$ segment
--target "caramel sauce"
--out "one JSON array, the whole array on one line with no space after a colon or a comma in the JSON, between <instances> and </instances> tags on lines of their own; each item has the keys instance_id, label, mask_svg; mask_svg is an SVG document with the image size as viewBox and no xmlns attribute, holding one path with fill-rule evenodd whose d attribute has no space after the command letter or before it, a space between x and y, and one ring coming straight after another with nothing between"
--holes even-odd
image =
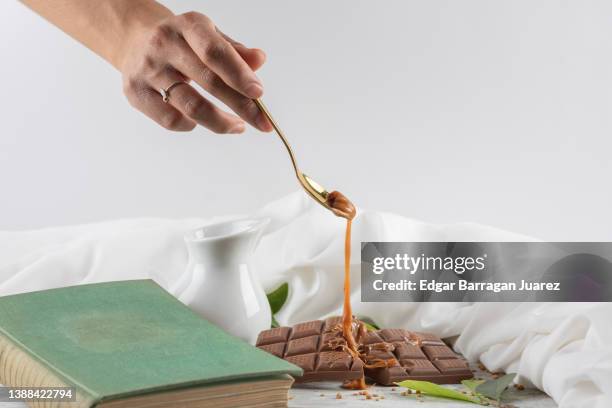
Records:
<instances>
[{"instance_id":1,"label":"caramel sauce","mask_svg":"<svg viewBox=\"0 0 612 408\"><path fill-rule=\"evenodd\" d=\"M337 191L333 191L327 197L327 204L331 207L333 212L338 216L345 218L347 222L345 238L345 252L344 285L344 299L342 319L342 332L351 353L354 357L359 355L358 350L358 346L353 333L353 318L350 297L350 267L351 245L351 231L352 221L356 214L356 209L349 199L341 193Z\"/></svg>"},{"instance_id":2,"label":"caramel sauce","mask_svg":"<svg viewBox=\"0 0 612 408\"><path fill-rule=\"evenodd\" d=\"M351 354L354 360L359 360L363 363L364 367L371 368L387 368L397 365L396 361L392 359L372 359L366 362L365 354L366 355L373 350L393 351L394 346L389 344L381 344L365 345L361 344L361 351L360 348L361 339L367 331L364 324L355 320L352 313L350 294L350 268L351 246L351 233L352 221L356 215L356 209L349 199L337 190L329 194L327 198L327 203L331 208L334 214L347 220L345 239L344 296L342 319L342 326L335 329L342 332L343 339L338 339L332 343L334 347L341 348ZM363 375L361 378L346 382L342 385L344 389L363 390L367 388Z\"/></svg>"},{"instance_id":3,"label":"caramel sauce","mask_svg":"<svg viewBox=\"0 0 612 408\"><path fill-rule=\"evenodd\" d=\"M391 359L376 359L368 363L364 363L364 367L372 369L377 368L388 368L393 367L398 365L398 364L395 360Z\"/></svg>"},{"instance_id":4,"label":"caramel sauce","mask_svg":"<svg viewBox=\"0 0 612 408\"><path fill-rule=\"evenodd\" d=\"M347 220L345 239L345 257L344 280L344 298L342 320L342 332L346 345L347 351L356 359L362 360L358 349L359 347L353 331L353 317L350 298L350 268L351 246L351 233L352 221L356 215L356 208L347 197L337 191L333 191L327 197L327 203L331 208L334 214ZM350 389L366 389L365 380L363 376L362 378L345 383L342 387ZM362 336L365 329L363 325L359 324L356 331L358 339Z\"/></svg>"},{"instance_id":5,"label":"caramel sauce","mask_svg":"<svg viewBox=\"0 0 612 408\"><path fill-rule=\"evenodd\" d=\"M343 388L353 390L362 390L367 389L367 386L365 382L365 378L362 376L361 378L353 380L347 381L342 385Z\"/></svg>"},{"instance_id":6,"label":"caramel sauce","mask_svg":"<svg viewBox=\"0 0 612 408\"><path fill-rule=\"evenodd\" d=\"M327 204L330 206L335 215L346 219L350 222L356 215L356 208L348 198L338 191L334 191L329 193L326 199Z\"/></svg>"},{"instance_id":7,"label":"caramel sauce","mask_svg":"<svg viewBox=\"0 0 612 408\"><path fill-rule=\"evenodd\" d=\"M348 344L349 349L357 353L358 347L354 337L352 328L353 324L353 320L352 309L350 299L350 266L351 244L351 232L352 220L348 218L347 222L345 238L345 257L344 280L344 299L342 321L343 334Z\"/></svg>"}]
</instances>

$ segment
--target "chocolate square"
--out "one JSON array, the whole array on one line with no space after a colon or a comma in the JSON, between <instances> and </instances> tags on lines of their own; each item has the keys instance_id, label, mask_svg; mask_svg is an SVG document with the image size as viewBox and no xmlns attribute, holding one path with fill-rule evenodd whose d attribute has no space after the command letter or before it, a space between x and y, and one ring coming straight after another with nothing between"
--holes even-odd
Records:
<instances>
[{"instance_id":1,"label":"chocolate square","mask_svg":"<svg viewBox=\"0 0 612 408\"><path fill-rule=\"evenodd\" d=\"M456 353L453 352L448 346L444 345L445 346L425 346L422 348L424 352L430 360L445 359L456 359L457 357Z\"/></svg>"},{"instance_id":2,"label":"chocolate square","mask_svg":"<svg viewBox=\"0 0 612 408\"><path fill-rule=\"evenodd\" d=\"M436 360L432 363L444 374L457 374L455 373L465 374L472 373L468 366L467 362L462 359L444 359L442 360Z\"/></svg>"},{"instance_id":3,"label":"chocolate square","mask_svg":"<svg viewBox=\"0 0 612 408\"><path fill-rule=\"evenodd\" d=\"M437 368L433 365L431 361L427 360L419 359L412 359L410 360L401 360L400 363L406 370L409 375L417 376L436 375L440 373Z\"/></svg>"},{"instance_id":4,"label":"chocolate square","mask_svg":"<svg viewBox=\"0 0 612 408\"><path fill-rule=\"evenodd\" d=\"M314 370L317 354L312 354L298 355L285 357L285 360L300 367L306 371L310 371Z\"/></svg>"},{"instance_id":5,"label":"chocolate square","mask_svg":"<svg viewBox=\"0 0 612 408\"><path fill-rule=\"evenodd\" d=\"M445 345L445 343L437 336L431 333L412 332L409 340L414 343L421 347L427 345Z\"/></svg>"},{"instance_id":6,"label":"chocolate square","mask_svg":"<svg viewBox=\"0 0 612 408\"><path fill-rule=\"evenodd\" d=\"M291 356L295 355L304 354L315 353L318 348L319 336L311 336L309 337L305 337L293 340L290 340L287 344L286 352L286 356Z\"/></svg>"},{"instance_id":7,"label":"chocolate square","mask_svg":"<svg viewBox=\"0 0 612 408\"><path fill-rule=\"evenodd\" d=\"M317 371L346 371L350 370L351 365L352 361L352 357L348 353L344 352L320 352L316 368Z\"/></svg>"},{"instance_id":8,"label":"chocolate square","mask_svg":"<svg viewBox=\"0 0 612 408\"><path fill-rule=\"evenodd\" d=\"M276 344L264 345L259 346L259 348L263 350L280 358L284 357L285 343L274 343Z\"/></svg>"},{"instance_id":9,"label":"chocolate square","mask_svg":"<svg viewBox=\"0 0 612 408\"><path fill-rule=\"evenodd\" d=\"M286 342L291 330L291 327L277 327L260 332L260 333L256 342L256 346L266 345L275 343Z\"/></svg>"},{"instance_id":10,"label":"chocolate square","mask_svg":"<svg viewBox=\"0 0 612 408\"><path fill-rule=\"evenodd\" d=\"M404 342L409 338L410 334L407 330L401 329L382 329L377 333L387 342Z\"/></svg>"},{"instance_id":11,"label":"chocolate square","mask_svg":"<svg viewBox=\"0 0 612 408\"><path fill-rule=\"evenodd\" d=\"M367 332L360 340L362 344L366 345L376 343L380 343L384 341L380 335L376 332Z\"/></svg>"},{"instance_id":12,"label":"chocolate square","mask_svg":"<svg viewBox=\"0 0 612 408\"><path fill-rule=\"evenodd\" d=\"M318 320L306 322L295 325L293 328L289 339L296 339L316 335L320 334L323 326L324 321Z\"/></svg>"},{"instance_id":13,"label":"chocolate square","mask_svg":"<svg viewBox=\"0 0 612 408\"><path fill-rule=\"evenodd\" d=\"M410 343L394 343L395 348L394 352L399 360L406 359L427 359L427 356L423 352L420 347L417 346Z\"/></svg>"}]
</instances>

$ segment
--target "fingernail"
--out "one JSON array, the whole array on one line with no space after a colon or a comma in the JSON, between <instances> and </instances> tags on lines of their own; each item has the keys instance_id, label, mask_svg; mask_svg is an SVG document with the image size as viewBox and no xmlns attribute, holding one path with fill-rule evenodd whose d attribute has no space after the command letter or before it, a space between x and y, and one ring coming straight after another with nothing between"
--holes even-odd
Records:
<instances>
[{"instance_id":1,"label":"fingernail","mask_svg":"<svg viewBox=\"0 0 612 408\"><path fill-rule=\"evenodd\" d=\"M245 90L247 94L250 98L258 98L262 96L263 94L263 89L262 85L257 82L253 82L247 86Z\"/></svg>"},{"instance_id":2,"label":"fingernail","mask_svg":"<svg viewBox=\"0 0 612 408\"><path fill-rule=\"evenodd\" d=\"M233 134L237 134L242 133L245 131L245 127L244 123L239 123L230 129L228 133Z\"/></svg>"}]
</instances>

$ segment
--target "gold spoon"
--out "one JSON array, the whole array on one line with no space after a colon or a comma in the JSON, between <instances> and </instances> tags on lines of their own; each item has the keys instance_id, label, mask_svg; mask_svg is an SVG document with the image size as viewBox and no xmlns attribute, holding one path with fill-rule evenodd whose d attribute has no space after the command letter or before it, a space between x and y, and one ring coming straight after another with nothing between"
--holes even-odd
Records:
<instances>
[{"instance_id":1,"label":"gold spoon","mask_svg":"<svg viewBox=\"0 0 612 408\"><path fill-rule=\"evenodd\" d=\"M273 127L285 146L288 152L297 178L302 187L306 190L306 192L320 204L329 210L335 212L333 208L327 203L328 191L319 184L303 173L299 169L293 152L283 132L273 118L261 99L254 99L254 102L271 123Z\"/></svg>"}]
</instances>

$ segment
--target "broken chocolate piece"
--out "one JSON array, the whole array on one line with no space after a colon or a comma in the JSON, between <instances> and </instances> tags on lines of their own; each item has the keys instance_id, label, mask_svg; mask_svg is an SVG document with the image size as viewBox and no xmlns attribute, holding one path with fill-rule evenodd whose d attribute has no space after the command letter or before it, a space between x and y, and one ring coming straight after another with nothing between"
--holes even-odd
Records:
<instances>
[{"instance_id":1,"label":"broken chocolate piece","mask_svg":"<svg viewBox=\"0 0 612 408\"><path fill-rule=\"evenodd\" d=\"M400 329L383 329L376 333L389 342L393 342L393 353L390 358L383 358L387 366L368 366L367 364L371 359L380 357L380 351L373 350L372 347L378 344L364 346L365 375L380 384L389 385L405 380L417 380L433 382L439 384L447 384L458 383L465 379L473 378L473 374L466 361L454 352L439 338L432 334L424 333L415 333Z\"/></svg>"}]
</instances>

